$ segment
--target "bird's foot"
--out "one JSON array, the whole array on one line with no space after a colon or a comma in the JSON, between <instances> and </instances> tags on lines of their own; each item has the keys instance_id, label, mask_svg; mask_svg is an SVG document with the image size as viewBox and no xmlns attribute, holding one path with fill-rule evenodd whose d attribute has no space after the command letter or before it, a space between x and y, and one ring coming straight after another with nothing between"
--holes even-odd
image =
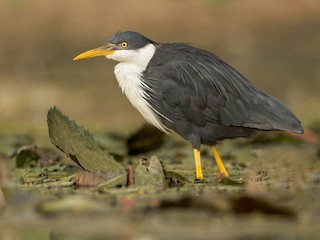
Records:
<instances>
[{"instance_id":1,"label":"bird's foot","mask_svg":"<svg viewBox=\"0 0 320 240\"><path fill-rule=\"evenodd\" d=\"M230 177L230 175L223 172L217 172L219 173L214 173L215 177L219 180L221 180L226 179Z\"/></svg>"},{"instance_id":2,"label":"bird's foot","mask_svg":"<svg viewBox=\"0 0 320 240\"><path fill-rule=\"evenodd\" d=\"M195 178L194 181L195 185L196 184L204 183L204 178L199 179L201 178Z\"/></svg>"}]
</instances>

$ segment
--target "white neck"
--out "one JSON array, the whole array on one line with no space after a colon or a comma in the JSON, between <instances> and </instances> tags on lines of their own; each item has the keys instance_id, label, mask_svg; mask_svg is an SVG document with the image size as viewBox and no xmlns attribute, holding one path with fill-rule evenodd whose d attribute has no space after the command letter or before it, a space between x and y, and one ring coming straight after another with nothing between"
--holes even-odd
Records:
<instances>
[{"instance_id":1,"label":"white neck","mask_svg":"<svg viewBox=\"0 0 320 240\"><path fill-rule=\"evenodd\" d=\"M143 72L152 58L157 48L151 43L140 49L136 50L120 50L115 52L115 54L107 56L107 58L121 62L115 66L114 72L120 87L132 104L141 114L148 122L166 133L168 130L161 122L155 111L148 103L145 98L148 97L144 90L149 87L145 85L141 79Z\"/></svg>"}]
</instances>

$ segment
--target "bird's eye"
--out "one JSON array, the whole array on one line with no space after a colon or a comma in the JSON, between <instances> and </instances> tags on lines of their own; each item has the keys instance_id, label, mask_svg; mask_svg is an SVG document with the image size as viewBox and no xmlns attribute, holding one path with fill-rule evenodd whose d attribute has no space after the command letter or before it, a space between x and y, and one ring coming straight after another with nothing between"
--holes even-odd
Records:
<instances>
[{"instance_id":1,"label":"bird's eye","mask_svg":"<svg viewBox=\"0 0 320 240\"><path fill-rule=\"evenodd\" d=\"M126 48L128 45L128 43L124 41L124 42L121 43L121 47L124 48Z\"/></svg>"}]
</instances>

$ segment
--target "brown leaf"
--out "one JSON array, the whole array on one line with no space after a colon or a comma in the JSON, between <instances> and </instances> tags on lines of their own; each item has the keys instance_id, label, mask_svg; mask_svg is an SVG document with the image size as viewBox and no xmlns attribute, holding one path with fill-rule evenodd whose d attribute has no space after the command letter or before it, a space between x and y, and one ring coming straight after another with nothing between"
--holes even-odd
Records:
<instances>
[{"instance_id":1,"label":"brown leaf","mask_svg":"<svg viewBox=\"0 0 320 240\"><path fill-rule=\"evenodd\" d=\"M134 175L133 170L131 166L128 166L127 171L127 186L133 185L134 183Z\"/></svg>"},{"instance_id":2,"label":"brown leaf","mask_svg":"<svg viewBox=\"0 0 320 240\"><path fill-rule=\"evenodd\" d=\"M105 181L105 179L97 174L88 172L79 172L81 173L77 173L74 178L75 184L78 186L96 186Z\"/></svg>"}]
</instances>

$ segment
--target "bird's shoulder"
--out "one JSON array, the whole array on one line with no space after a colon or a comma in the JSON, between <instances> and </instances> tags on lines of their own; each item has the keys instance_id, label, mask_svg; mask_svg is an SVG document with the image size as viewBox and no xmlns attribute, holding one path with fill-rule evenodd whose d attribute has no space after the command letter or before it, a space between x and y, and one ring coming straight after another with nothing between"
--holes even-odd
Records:
<instances>
[{"instance_id":1,"label":"bird's shoulder","mask_svg":"<svg viewBox=\"0 0 320 240\"><path fill-rule=\"evenodd\" d=\"M248 93L260 94L260 91L235 69L220 58L214 54L202 49L194 47L188 44L182 43L167 43L158 46L154 56L151 60L147 68L146 75L154 79L158 79L154 83L159 85L164 93L169 92L172 96L172 91L179 93L184 92L184 94L191 96L195 99L205 99L207 106L211 107L211 104L223 106L225 102L236 102L238 99L247 100ZM202 101L198 101L200 107L203 107ZM211 99L213 98L220 98L218 99Z\"/></svg>"},{"instance_id":2,"label":"bird's shoulder","mask_svg":"<svg viewBox=\"0 0 320 240\"><path fill-rule=\"evenodd\" d=\"M188 120L199 126L204 126L207 121L220 121L220 110L229 102L234 103L232 108L239 109L237 112L243 109L241 102L236 99L241 98L241 94L237 92L241 85L241 81L248 82L240 73L238 76L236 71L215 55L207 51L182 43L171 43L159 45L144 74L150 89L157 89L157 91L150 91L149 95L153 98L161 101L150 100L151 104L156 107L161 111L171 112L175 117ZM241 122L246 115L236 114L241 117Z\"/></svg>"}]
</instances>

